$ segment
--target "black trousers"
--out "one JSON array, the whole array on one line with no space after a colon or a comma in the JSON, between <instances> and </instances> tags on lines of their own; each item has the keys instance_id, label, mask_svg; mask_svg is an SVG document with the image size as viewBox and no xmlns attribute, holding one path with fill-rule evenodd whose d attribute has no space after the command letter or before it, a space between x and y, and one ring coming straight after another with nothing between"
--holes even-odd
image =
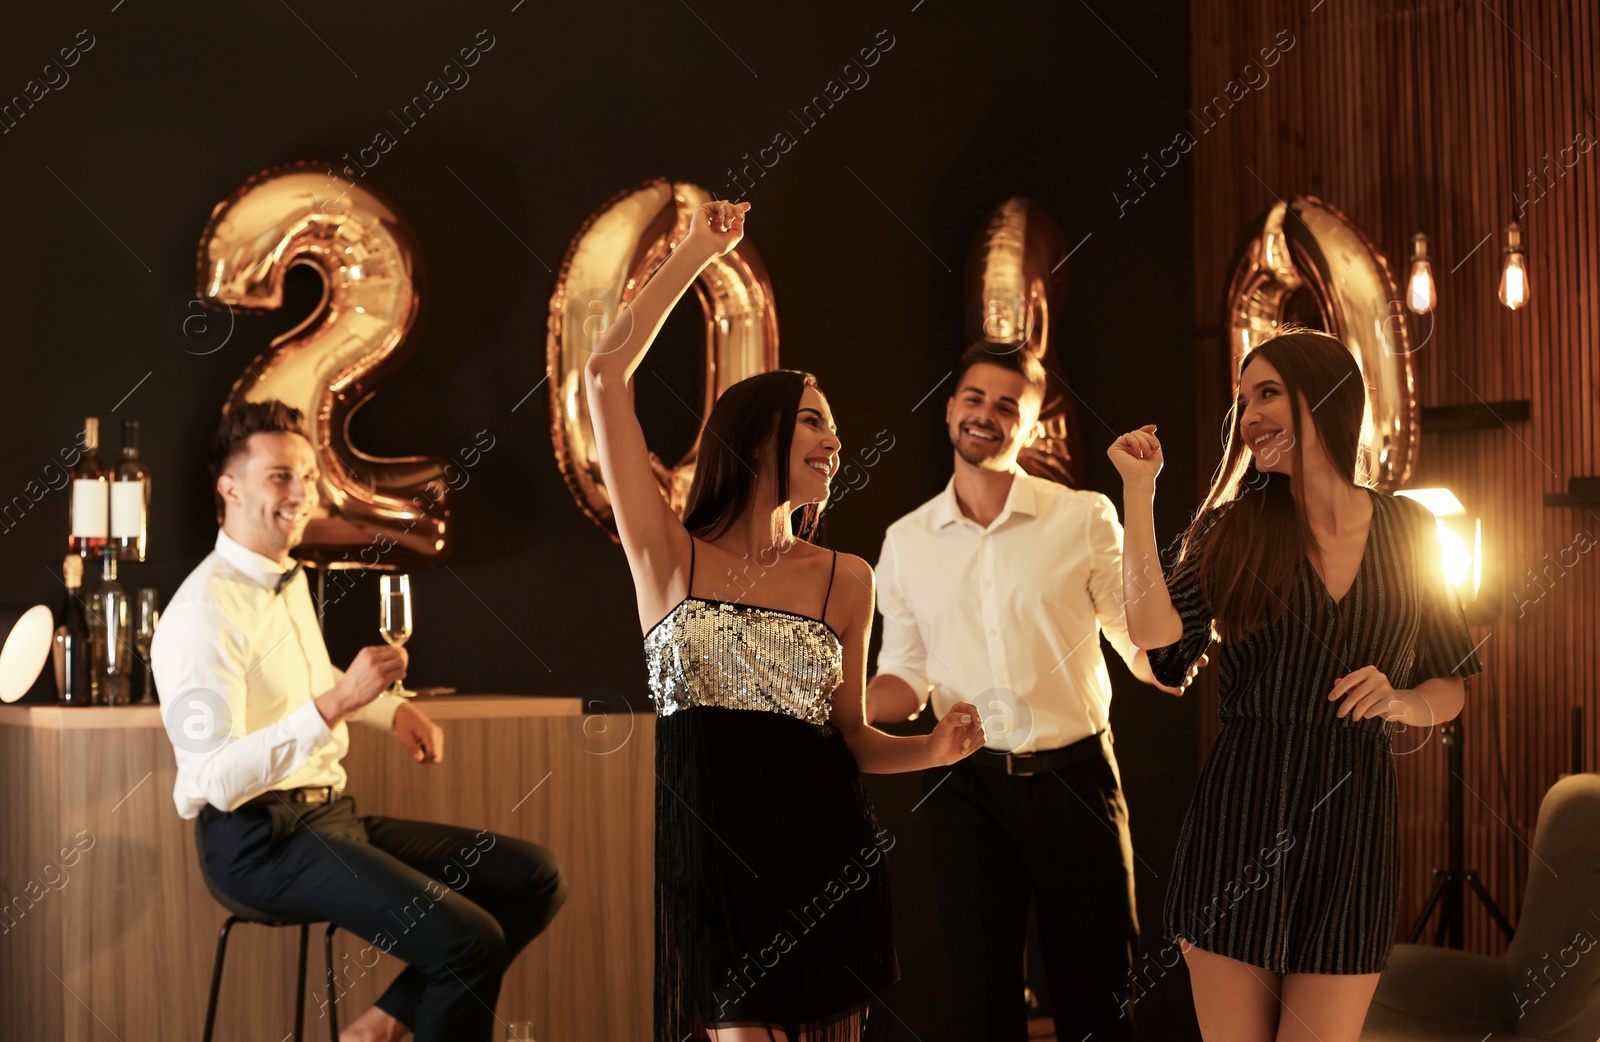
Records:
<instances>
[{"instance_id":1,"label":"black trousers","mask_svg":"<svg viewBox=\"0 0 1600 1042\"><path fill-rule=\"evenodd\" d=\"M937 884L951 974L951 1038L967 1042L1022 1042L1027 1038L1023 964L1030 897L1037 902L1038 930L1057 1038L1062 1042L1131 1040L1131 1015L1118 998L1126 992L1138 935L1131 846L1126 805L1108 731L1101 741L1103 755L1058 771L1014 777L973 761L984 751L944 772L928 771L925 784L933 838Z\"/></svg>"},{"instance_id":2,"label":"black trousers","mask_svg":"<svg viewBox=\"0 0 1600 1042\"><path fill-rule=\"evenodd\" d=\"M246 808L217 817L203 828L207 868L224 892L248 906L274 913L317 916L369 941L351 968L347 954L337 993L342 995L347 980L375 965L381 951L408 963L376 1004L413 1031L417 1042L489 1042L503 974L516 955L547 926L567 897L567 882L554 855L538 845L483 830L360 814L349 796L318 807L283 802Z\"/></svg>"}]
</instances>

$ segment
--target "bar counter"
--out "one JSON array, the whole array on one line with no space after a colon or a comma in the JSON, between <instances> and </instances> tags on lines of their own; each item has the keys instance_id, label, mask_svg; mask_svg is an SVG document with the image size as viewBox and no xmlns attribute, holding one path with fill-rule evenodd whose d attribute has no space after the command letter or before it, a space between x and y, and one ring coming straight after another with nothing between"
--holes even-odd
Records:
<instances>
[{"instance_id":1,"label":"bar counter","mask_svg":"<svg viewBox=\"0 0 1600 1042\"><path fill-rule=\"evenodd\" d=\"M0 829L0 995L6 1038L193 1042L200 1038L218 929L227 915L207 892L197 864L192 822L179 819L171 798L176 763L156 707L0 706L0 773L8 793ZM394 736L352 723L347 785L361 812L456 823L529 839L557 853L571 882L570 898L549 929L520 956L507 976L497 1010L500 1021L534 1020L540 1042L583 1042L648 1038L651 1012L654 717L647 714L584 715L580 699L487 695L418 698L417 703L446 732L442 764L417 766ZM231 932L215 1038L279 1042L292 1034L297 930L243 924ZM335 945L335 968L347 996L338 1005L346 1025L375 999L403 965L342 931ZM328 1039L320 928L312 928L305 1033L307 1040Z\"/></svg>"}]
</instances>

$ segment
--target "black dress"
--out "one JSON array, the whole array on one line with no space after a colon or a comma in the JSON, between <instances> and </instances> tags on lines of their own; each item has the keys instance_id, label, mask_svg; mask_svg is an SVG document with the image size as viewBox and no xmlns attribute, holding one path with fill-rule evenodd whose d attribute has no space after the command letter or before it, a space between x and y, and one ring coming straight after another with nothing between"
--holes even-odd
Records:
<instances>
[{"instance_id":1,"label":"black dress","mask_svg":"<svg viewBox=\"0 0 1600 1042\"><path fill-rule=\"evenodd\" d=\"M764 1024L813 1039L848 1038L878 990L896 978L886 854L894 839L877 827L851 751L828 721L833 693L843 680L842 644L820 617L690 596L674 608L645 638L650 687L657 712L655 1039L659 1042L682 1042L695 1028Z\"/></svg>"},{"instance_id":2,"label":"black dress","mask_svg":"<svg viewBox=\"0 0 1600 1042\"><path fill-rule=\"evenodd\" d=\"M1277 973L1365 974L1382 971L1394 942L1399 886L1397 793L1391 723L1380 718L1340 719L1328 695L1339 677L1374 664L1396 689L1412 688L1430 678L1468 676L1482 671L1457 596L1442 580L1434 517L1415 501L1371 492L1374 512L1364 554L1347 595L1335 604L1309 561L1303 559L1294 594L1280 618L1239 640L1222 642L1218 671L1222 727L1203 769L1181 833L1165 904L1166 935ZM1185 628L1179 643L1147 652L1153 673L1163 684L1176 685L1211 642L1213 618L1191 558L1166 581Z\"/></svg>"}]
</instances>

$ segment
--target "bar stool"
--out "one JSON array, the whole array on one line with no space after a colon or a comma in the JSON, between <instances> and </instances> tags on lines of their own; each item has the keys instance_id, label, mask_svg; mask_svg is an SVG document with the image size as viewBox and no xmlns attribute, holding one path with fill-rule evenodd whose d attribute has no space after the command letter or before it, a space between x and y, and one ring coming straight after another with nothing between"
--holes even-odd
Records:
<instances>
[{"instance_id":1,"label":"bar stool","mask_svg":"<svg viewBox=\"0 0 1600 1042\"><path fill-rule=\"evenodd\" d=\"M299 926L298 982L295 1011L294 1041L302 1042L306 993L307 949L310 925L326 921L315 918L273 914L243 905L223 892L211 875L206 864L202 821L197 817L194 829L195 845L203 880L212 897L230 913L220 930L211 983L203 1037L203 1042L211 1042L229 933L236 923L245 922L274 927ZM327 925L323 942L326 964L326 980L328 992L328 1016L331 1042L339 1041L333 949L333 937L337 927L331 921Z\"/></svg>"}]
</instances>

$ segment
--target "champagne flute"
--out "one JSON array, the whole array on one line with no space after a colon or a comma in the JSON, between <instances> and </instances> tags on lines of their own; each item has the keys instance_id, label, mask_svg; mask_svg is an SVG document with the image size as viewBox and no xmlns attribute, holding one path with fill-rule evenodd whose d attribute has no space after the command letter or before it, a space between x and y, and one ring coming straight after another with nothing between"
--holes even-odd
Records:
<instances>
[{"instance_id":1,"label":"champagne flute","mask_svg":"<svg viewBox=\"0 0 1600 1042\"><path fill-rule=\"evenodd\" d=\"M135 634L135 643L144 667L144 688L139 704L156 704L156 700L150 656L153 637L160 618L158 588L144 586L137 591Z\"/></svg>"},{"instance_id":2,"label":"champagne flute","mask_svg":"<svg viewBox=\"0 0 1600 1042\"><path fill-rule=\"evenodd\" d=\"M388 645L396 647L403 646L412 634L412 608L409 575L384 573L379 577L380 607L380 634ZM388 693L401 697L411 697L412 693L405 690L400 681L396 680Z\"/></svg>"}]
</instances>

